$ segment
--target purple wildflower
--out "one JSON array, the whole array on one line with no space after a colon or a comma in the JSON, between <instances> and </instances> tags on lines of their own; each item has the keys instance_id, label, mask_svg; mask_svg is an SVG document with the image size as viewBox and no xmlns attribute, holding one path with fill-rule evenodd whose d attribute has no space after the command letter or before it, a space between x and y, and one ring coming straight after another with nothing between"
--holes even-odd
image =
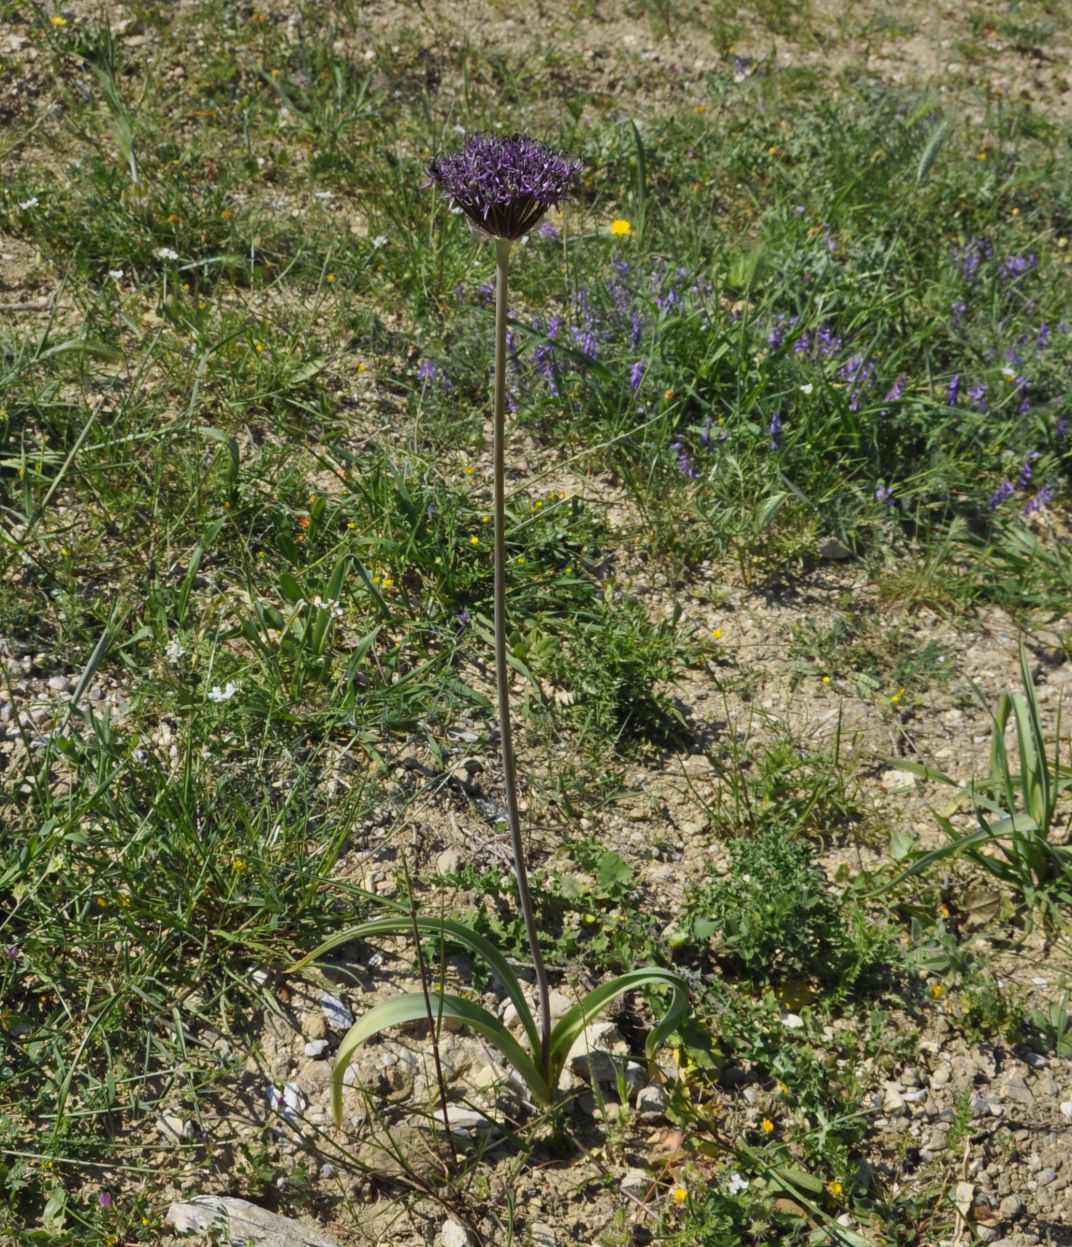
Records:
<instances>
[{"instance_id":1,"label":"purple wildflower","mask_svg":"<svg viewBox=\"0 0 1072 1247\"><path fill-rule=\"evenodd\" d=\"M867 357L859 353L854 355L843 365L838 370L839 377L850 382L849 410L854 412L858 410L862 393L865 387L874 387L875 356Z\"/></svg>"},{"instance_id":2,"label":"purple wildflower","mask_svg":"<svg viewBox=\"0 0 1072 1247\"><path fill-rule=\"evenodd\" d=\"M1006 478L992 494L988 504L991 511L996 510L999 505L1015 492L1015 488L1011 481Z\"/></svg>"},{"instance_id":3,"label":"purple wildflower","mask_svg":"<svg viewBox=\"0 0 1072 1247\"><path fill-rule=\"evenodd\" d=\"M12 944L5 947L4 952L7 959L14 960L18 958L20 951L17 945Z\"/></svg>"},{"instance_id":4,"label":"purple wildflower","mask_svg":"<svg viewBox=\"0 0 1072 1247\"><path fill-rule=\"evenodd\" d=\"M954 327L958 327L962 322L968 306L962 301L954 301L951 305L951 311L952 315L951 322Z\"/></svg>"},{"instance_id":5,"label":"purple wildflower","mask_svg":"<svg viewBox=\"0 0 1072 1247\"><path fill-rule=\"evenodd\" d=\"M1027 516L1047 506L1051 500L1052 496L1052 492L1050 486L1043 486L1032 499L1027 502L1022 509L1022 513Z\"/></svg>"},{"instance_id":6,"label":"purple wildflower","mask_svg":"<svg viewBox=\"0 0 1072 1247\"><path fill-rule=\"evenodd\" d=\"M458 619L461 624L466 625L470 622L470 611L466 608L462 608L458 615Z\"/></svg>"},{"instance_id":7,"label":"purple wildflower","mask_svg":"<svg viewBox=\"0 0 1072 1247\"><path fill-rule=\"evenodd\" d=\"M975 278L983 261L993 258L993 246L986 237L979 237L969 241L961 251L954 253L954 263L964 278L970 281Z\"/></svg>"},{"instance_id":8,"label":"purple wildflower","mask_svg":"<svg viewBox=\"0 0 1072 1247\"><path fill-rule=\"evenodd\" d=\"M1026 413L1030 408L1030 383L1026 376L1020 374L1014 378L1015 393L1018 395L1020 400L1017 407L1017 414L1022 415Z\"/></svg>"},{"instance_id":9,"label":"purple wildflower","mask_svg":"<svg viewBox=\"0 0 1072 1247\"><path fill-rule=\"evenodd\" d=\"M1008 255L1002 263L1000 271L1002 276L1011 280L1018 280L1037 266L1037 256L1033 253L1026 255Z\"/></svg>"},{"instance_id":10,"label":"purple wildflower","mask_svg":"<svg viewBox=\"0 0 1072 1247\"><path fill-rule=\"evenodd\" d=\"M695 478L699 476L699 472L694 466L688 450L681 438L677 437L670 443L670 449L677 452L679 473L686 478Z\"/></svg>"},{"instance_id":11,"label":"purple wildflower","mask_svg":"<svg viewBox=\"0 0 1072 1247\"><path fill-rule=\"evenodd\" d=\"M1036 335L1035 344L1037 348L1042 349L1048 345L1052 332L1048 323L1045 322L1040 325Z\"/></svg>"},{"instance_id":12,"label":"purple wildflower","mask_svg":"<svg viewBox=\"0 0 1072 1247\"><path fill-rule=\"evenodd\" d=\"M426 168L431 183L443 192L452 204L462 209L479 235L511 240L519 239L535 227L548 209L560 203L574 188L583 165L520 133L504 136L475 131L467 136L462 151L434 156Z\"/></svg>"},{"instance_id":13,"label":"purple wildflower","mask_svg":"<svg viewBox=\"0 0 1072 1247\"><path fill-rule=\"evenodd\" d=\"M111 1207L114 1202L114 1198L111 1192L107 1191L101 1191L98 1195L99 1204L103 1207Z\"/></svg>"},{"instance_id":14,"label":"purple wildflower","mask_svg":"<svg viewBox=\"0 0 1072 1247\"><path fill-rule=\"evenodd\" d=\"M629 381L631 392L635 394L639 388L647 367L646 361L638 360L631 366Z\"/></svg>"},{"instance_id":15,"label":"purple wildflower","mask_svg":"<svg viewBox=\"0 0 1072 1247\"><path fill-rule=\"evenodd\" d=\"M907 374L903 372L897 376L893 385L885 397L885 401L890 402L900 400L903 394Z\"/></svg>"},{"instance_id":16,"label":"purple wildflower","mask_svg":"<svg viewBox=\"0 0 1072 1247\"><path fill-rule=\"evenodd\" d=\"M700 443L706 453L710 454L712 449L712 436L711 438L712 423L711 418L707 417L700 433Z\"/></svg>"},{"instance_id":17,"label":"purple wildflower","mask_svg":"<svg viewBox=\"0 0 1072 1247\"><path fill-rule=\"evenodd\" d=\"M946 401L948 406L953 407L957 405L959 395L961 378L959 373L952 375L950 380L947 392Z\"/></svg>"},{"instance_id":18,"label":"purple wildflower","mask_svg":"<svg viewBox=\"0 0 1072 1247\"><path fill-rule=\"evenodd\" d=\"M875 501L889 505L894 505L895 502L894 491L892 487L887 487L884 483L880 482L874 491Z\"/></svg>"},{"instance_id":19,"label":"purple wildflower","mask_svg":"<svg viewBox=\"0 0 1072 1247\"><path fill-rule=\"evenodd\" d=\"M1062 416L1056 416L1054 423L1055 434L1058 439L1062 439L1066 437L1068 433L1068 423L1066 418Z\"/></svg>"},{"instance_id":20,"label":"purple wildflower","mask_svg":"<svg viewBox=\"0 0 1072 1247\"><path fill-rule=\"evenodd\" d=\"M1025 459L1017 482L1017 488L1023 489L1027 487L1033 476L1032 467L1033 463L1040 457L1039 452L1030 452Z\"/></svg>"},{"instance_id":21,"label":"purple wildflower","mask_svg":"<svg viewBox=\"0 0 1072 1247\"><path fill-rule=\"evenodd\" d=\"M542 237L550 240L557 241L560 236L554 225L550 222L544 222L540 228L540 233Z\"/></svg>"},{"instance_id":22,"label":"purple wildflower","mask_svg":"<svg viewBox=\"0 0 1072 1247\"><path fill-rule=\"evenodd\" d=\"M988 386L986 382L981 382L968 388L966 392L967 396L972 400L976 410L981 413L985 413L987 409L986 395L988 390Z\"/></svg>"},{"instance_id":23,"label":"purple wildflower","mask_svg":"<svg viewBox=\"0 0 1072 1247\"><path fill-rule=\"evenodd\" d=\"M645 322L644 318L639 312L635 311L631 314L630 321L630 338L632 353L636 353L639 347Z\"/></svg>"},{"instance_id":24,"label":"purple wildflower","mask_svg":"<svg viewBox=\"0 0 1072 1247\"><path fill-rule=\"evenodd\" d=\"M770 446L771 450L777 452L780 448L780 439L782 428L781 414L779 410L775 410L772 414L770 419L769 426Z\"/></svg>"},{"instance_id":25,"label":"purple wildflower","mask_svg":"<svg viewBox=\"0 0 1072 1247\"><path fill-rule=\"evenodd\" d=\"M417 372L417 379L422 382L428 382L436 379L439 374L436 366L432 360L425 358L421 363Z\"/></svg>"}]
</instances>

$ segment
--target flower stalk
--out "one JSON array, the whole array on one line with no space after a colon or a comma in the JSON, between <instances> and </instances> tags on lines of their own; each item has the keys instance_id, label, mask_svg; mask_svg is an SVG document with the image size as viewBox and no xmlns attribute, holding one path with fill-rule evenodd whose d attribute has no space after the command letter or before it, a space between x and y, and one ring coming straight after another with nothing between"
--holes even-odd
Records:
<instances>
[{"instance_id":1,"label":"flower stalk","mask_svg":"<svg viewBox=\"0 0 1072 1247\"><path fill-rule=\"evenodd\" d=\"M505 514L505 409L507 353L506 349L508 276L511 241L498 237L496 241L496 286L493 464L494 566L494 640L496 679L506 806L520 905L537 983L541 1073L547 1073L551 1034L548 976L541 952L528 880L518 804L516 771L512 734L507 653Z\"/></svg>"}]
</instances>

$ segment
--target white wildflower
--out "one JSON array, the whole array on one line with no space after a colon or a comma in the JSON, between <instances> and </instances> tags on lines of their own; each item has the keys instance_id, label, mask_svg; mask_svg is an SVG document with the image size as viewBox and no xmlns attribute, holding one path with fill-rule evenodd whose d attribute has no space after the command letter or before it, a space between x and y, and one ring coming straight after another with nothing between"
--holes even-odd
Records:
<instances>
[{"instance_id":1,"label":"white wildflower","mask_svg":"<svg viewBox=\"0 0 1072 1247\"><path fill-rule=\"evenodd\" d=\"M801 392L806 395L810 395L814 389L813 383L806 383L799 387Z\"/></svg>"},{"instance_id":2,"label":"white wildflower","mask_svg":"<svg viewBox=\"0 0 1072 1247\"><path fill-rule=\"evenodd\" d=\"M107 276L111 279L117 281L122 280L125 274L123 269L113 269L108 271Z\"/></svg>"},{"instance_id":3,"label":"white wildflower","mask_svg":"<svg viewBox=\"0 0 1072 1247\"><path fill-rule=\"evenodd\" d=\"M729 1195L735 1195L748 1189L750 1184L741 1174L736 1171L730 1171L727 1178L726 1188Z\"/></svg>"},{"instance_id":4,"label":"white wildflower","mask_svg":"<svg viewBox=\"0 0 1072 1247\"><path fill-rule=\"evenodd\" d=\"M388 241L387 236L381 234L374 237L370 240L370 245L375 249L379 249L386 245Z\"/></svg>"},{"instance_id":5,"label":"white wildflower","mask_svg":"<svg viewBox=\"0 0 1072 1247\"><path fill-rule=\"evenodd\" d=\"M335 198L334 192L328 190L314 191L314 198L323 201L329 201Z\"/></svg>"},{"instance_id":6,"label":"white wildflower","mask_svg":"<svg viewBox=\"0 0 1072 1247\"><path fill-rule=\"evenodd\" d=\"M318 595L313 598L313 605L318 608L328 611L332 618L338 619L342 617L343 612L338 600L333 598L323 599Z\"/></svg>"},{"instance_id":7,"label":"white wildflower","mask_svg":"<svg viewBox=\"0 0 1072 1247\"><path fill-rule=\"evenodd\" d=\"M159 259L171 261L180 259L177 251L169 247L161 247L156 250L155 254Z\"/></svg>"},{"instance_id":8,"label":"white wildflower","mask_svg":"<svg viewBox=\"0 0 1072 1247\"><path fill-rule=\"evenodd\" d=\"M176 665L186 653L185 649L180 639L176 638L170 641L165 650L165 657L170 664Z\"/></svg>"},{"instance_id":9,"label":"white wildflower","mask_svg":"<svg viewBox=\"0 0 1072 1247\"><path fill-rule=\"evenodd\" d=\"M225 687L215 686L209 691L208 696L209 700L214 702L219 703L229 700L237 692L239 685L233 681L228 681Z\"/></svg>"},{"instance_id":10,"label":"white wildflower","mask_svg":"<svg viewBox=\"0 0 1072 1247\"><path fill-rule=\"evenodd\" d=\"M32 196L32 197L18 204L18 208L22 210L28 210L39 206L39 200L37 196Z\"/></svg>"}]
</instances>

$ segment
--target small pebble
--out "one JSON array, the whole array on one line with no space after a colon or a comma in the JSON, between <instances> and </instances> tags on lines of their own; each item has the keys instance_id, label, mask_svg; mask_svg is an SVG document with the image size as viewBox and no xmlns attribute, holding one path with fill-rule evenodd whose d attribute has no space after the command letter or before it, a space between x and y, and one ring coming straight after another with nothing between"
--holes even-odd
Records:
<instances>
[{"instance_id":1,"label":"small pebble","mask_svg":"<svg viewBox=\"0 0 1072 1247\"><path fill-rule=\"evenodd\" d=\"M1036 1180L1037 1186L1042 1187L1047 1186L1056 1179L1056 1171L1052 1168L1047 1167L1040 1170L1037 1175Z\"/></svg>"},{"instance_id":2,"label":"small pebble","mask_svg":"<svg viewBox=\"0 0 1072 1247\"><path fill-rule=\"evenodd\" d=\"M306 1056L314 1059L321 1057L330 1045L326 1039L316 1039L308 1041L304 1045L304 1052Z\"/></svg>"}]
</instances>

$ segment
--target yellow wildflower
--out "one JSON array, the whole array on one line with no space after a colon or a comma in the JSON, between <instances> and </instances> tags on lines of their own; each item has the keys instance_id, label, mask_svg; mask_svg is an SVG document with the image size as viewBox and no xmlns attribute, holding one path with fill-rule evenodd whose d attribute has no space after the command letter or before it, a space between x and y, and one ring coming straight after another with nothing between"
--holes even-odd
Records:
<instances>
[{"instance_id":1,"label":"yellow wildflower","mask_svg":"<svg viewBox=\"0 0 1072 1247\"><path fill-rule=\"evenodd\" d=\"M610 230L613 235L617 237L623 237L629 235L632 230L631 224L628 220L621 218L617 218L610 224Z\"/></svg>"},{"instance_id":2,"label":"yellow wildflower","mask_svg":"<svg viewBox=\"0 0 1072 1247\"><path fill-rule=\"evenodd\" d=\"M67 25L68 23L66 18L59 14L56 14L51 16L50 20L52 25L58 29Z\"/></svg>"},{"instance_id":3,"label":"yellow wildflower","mask_svg":"<svg viewBox=\"0 0 1072 1247\"><path fill-rule=\"evenodd\" d=\"M681 1203L685 1202L689 1196L686 1188L680 1185L673 1190L673 1198L676 1202Z\"/></svg>"},{"instance_id":4,"label":"yellow wildflower","mask_svg":"<svg viewBox=\"0 0 1072 1247\"><path fill-rule=\"evenodd\" d=\"M775 1129L774 1123L768 1118L764 1118L760 1123L760 1127L763 1132L768 1135L772 1134Z\"/></svg>"},{"instance_id":5,"label":"yellow wildflower","mask_svg":"<svg viewBox=\"0 0 1072 1247\"><path fill-rule=\"evenodd\" d=\"M717 628L712 629L711 636L714 641L718 641L722 638L723 632L721 628L715 627Z\"/></svg>"},{"instance_id":6,"label":"yellow wildflower","mask_svg":"<svg viewBox=\"0 0 1072 1247\"><path fill-rule=\"evenodd\" d=\"M841 1182L835 1179L827 1182L826 1187L829 1193L836 1198L841 1196L843 1192L843 1186Z\"/></svg>"}]
</instances>

